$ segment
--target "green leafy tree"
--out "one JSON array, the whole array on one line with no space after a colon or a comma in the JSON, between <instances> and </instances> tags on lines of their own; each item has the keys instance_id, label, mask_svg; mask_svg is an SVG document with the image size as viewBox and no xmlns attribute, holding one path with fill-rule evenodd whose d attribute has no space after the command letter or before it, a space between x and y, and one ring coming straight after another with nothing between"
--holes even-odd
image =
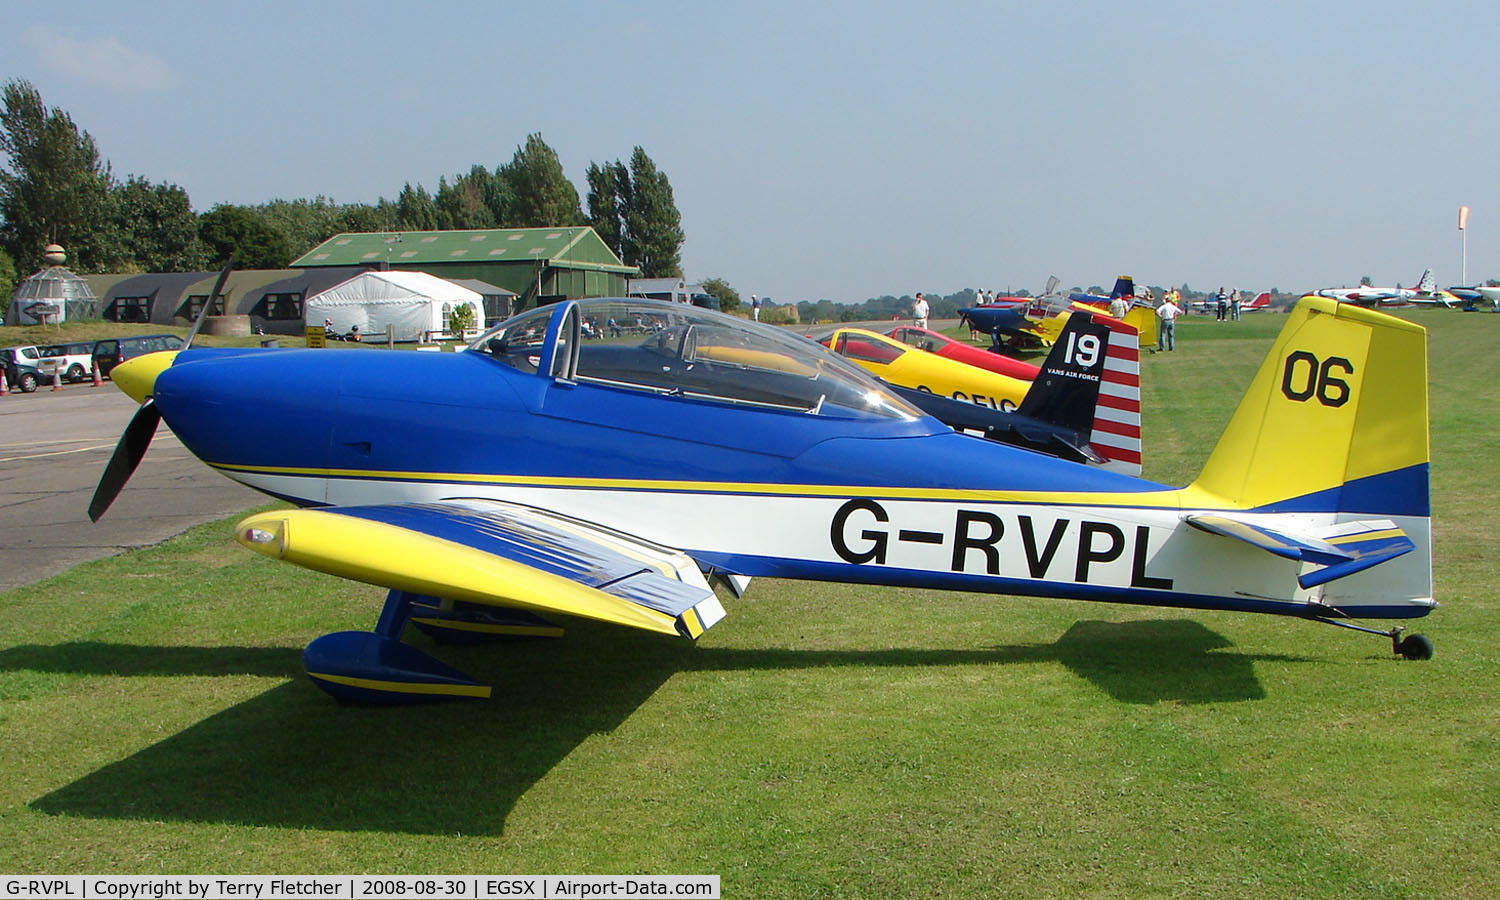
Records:
<instances>
[{"instance_id":1,"label":"green leafy tree","mask_svg":"<svg viewBox=\"0 0 1500 900\"><path fill-rule=\"evenodd\" d=\"M474 326L476 318L475 307L468 303L459 303L452 308L449 314L449 331L456 333L460 333Z\"/></svg>"},{"instance_id":2,"label":"green leafy tree","mask_svg":"<svg viewBox=\"0 0 1500 900\"><path fill-rule=\"evenodd\" d=\"M629 193L629 171L621 162L600 164L590 162L586 175L589 186L587 201L589 208L588 223L612 251L623 259L622 237L624 232L623 205Z\"/></svg>"},{"instance_id":3,"label":"green leafy tree","mask_svg":"<svg viewBox=\"0 0 1500 900\"><path fill-rule=\"evenodd\" d=\"M775 325L786 325L797 324L800 320L797 307L790 304L780 306L769 304L763 301L759 322Z\"/></svg>"},{"instance_id":4,"label":"green leafy tree","mask_svg":"<svg viewBox=\"0 0 1500 900\"><path fill-rule=\"evenodd\" d=\"M285 236L291 258L295 259L340 232L339 219L343 207L326 196L319 195L315 198L290 200L278 199L247 209Z\"/></svg>"},{"instance_id":5,"label":"green leafy tree","mask_svg":"<svg viewBox=\"0 0 1500 900\"><path fill-rule=\"evenodd\" d=\"M731 312L738 308L741 303L740 295L725 279L714 277L703 280L702 285L705 292L718 299L724 312Z\"/></svg>"},{"instance_id":6,"label":"green leafy tree","mask_svg":"<svg viewBox=\"0 0 1500 900\"><path fill-rule=\"evenodd\" d=\"M565 176L558 155L542 138L541 133L533 133L518 147L512 160L500 170L513 195L503 226L509 227L546 227L584 224L577 190Z\"/></svg>"},{"instance_id":7,"label":"green leafy tree","mask_svg":"<svg viewBox=\"0 0 1500 900\"><path fill-rule=\"evenodd\" d=\"M111 271L185 272L201 270L207 266L207 251L199 236L199 222L185 190L174 184L154 184L144 178L132 176L111 191L111 234L113 238L106 263Z\"/></svg>"},{"instance_id":8,"label":"green leafy tree","mask_svg":"<svg viewBox=\"0 0 1500 900\"><path fill-rule=\"evenodd\" d=\"M383 197L376 205L352 204L343 207L334 219L335 233L361 233L393 231L396 226L397 216L396 205Z\"/></svg>"},{"instance_id":9,"label":"green leafy tree","mask_svg":"<svg viewBox=\"0 0 1500 900\"><path fill-rule=\"evenodd\" d=\"M439 229L479 229L496 227L500 219L496 213L497 205L503 212L504 202L495 197L498 187L495 177L482 166L474 165L468 174L456 177L451 184L444 177L440 179L435 201Z\"/></svg>"},{"instance_id":10,"label":"green leafy tree","mask_svg":"<svg viewBox=\"0 0 1500 900\"><path fill-rule=\"evenodd\" d=\"M199 235L207 250L210 268L222 267L232 257L236 268L265 269L284 268L295 257L287 237L265 217L248 207L222 204L199 217Z\"/></svg>"},{"instance_id":11,"label":"green leafy tree","mask_svg":"<svg viewBox=\"0 0 1500 900\"><path fill-rule=\"evenodd\" d=\"M67 113L57 108L47 109L35 87L25 80L10 80L0 92L0 149L8 158L8 166L0 171L0 241L25 271L41 267L44 246L56 242L67 247L74 266L85 272L95 269L104 253L112 178L107 162L101 161L94 139L78 129Z\"/></svg>"},{"instance_id":12,"label":"green leafy tree","mask_svg":"<svg viewBox=\"0 0 1500 900\"><path fill-rule=\"evenodd\" d=\"M0 248L0 313L3 313L16 286L18 277L14 261L6 251Z\"/></svg>"},{"instance_id":13,"label":"green leafy tree","mask_svg":"<svg viewBox=\"0 0 1500 900\"><path fill-rule=\"evenodd\" d=\"M623 192L621 205L624 227L621 256L624 262L640 267L644 277L681 277L680 249L684 239L680 217L667 176L656 168L654 163L641 147L634 148L630 164L628 191Z\"/></svg>"},{"instance_id":14,"label":"green leafy tree","mask_svg":"<svg viewBox=\"0 0 1500 900\"><path fill-rule=\"evenodd\" d=\"M403 231L431 231L438 229L438 212L432 197L420 183L414 190L409 182L403 188L396 202L396 229Z\"/></svg>"}]
</instances>

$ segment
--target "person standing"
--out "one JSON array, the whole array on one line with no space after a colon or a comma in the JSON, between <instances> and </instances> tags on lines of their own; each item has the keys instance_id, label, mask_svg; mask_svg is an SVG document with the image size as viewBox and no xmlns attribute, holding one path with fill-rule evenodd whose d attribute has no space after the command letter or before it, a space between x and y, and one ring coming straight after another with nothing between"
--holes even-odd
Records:
<instances>
[{"instance_id":1,"label":"person standing","mask_svg":"<svg viewBox=\"0 0 1500 900\"><path fill-rule=\"evenodd\" d=\"M1216 321L1223 321L1226 319L1228 299L1225 289L1221 286L1218 290L1216 296Z\"/></svg>"},{"instance_id":2,"label":"person standing","mask_svg":"<svg viewBox=\"0 0 1500 900\"><path fill-rule=\"evenodd\" d=\"M930 309L929 305L922 292L916 293L916 301L913 308L913 314L917 326L924 329L928 328L928 321Z\"/></svg>"},{"instance_id":3,"label":"person standing","mask_svg":"<svg viewBox=\"0 0 1500 900\"><path fill-rule=\"evenodd\" d=\"M752 295L752 317L754 321L758 322L760 313L760 302L757 295Z\"/></svg>"},{"instance_id":4,"label":"person standing","mask_svg":"<svg viewBox=\"0 0 1500 900\"><path fill-rule=\"evenodd\" d=\"M1117 295L1109 301L1109 315L1117 319L1123 320L1130 307L1130 303L1123 296Z\"/></svg>"},{"instance_id":5,"label":"person standing","mask_svg":"<svg viewBox=\"0 0 1500 900\"><path fill-rule=\"evenodd\" d=\"M1230 310L1231 320L1236 321L1240 321L1241 299L1241 295L1239 289L1235 289L1231 292L1230 299Z\"/></svg>"},{"instance_id":6,"label":"person standing","mask_svg":"<svg viewBox=\"0 0 1500 900\"><path fill-rule=\"evenodd\" d=\"M1169 295L1156 310L1160 325L1159 330L1159 346L1166 351L1173 351L1175 347L1175 320L1182 311Z\"/></svg>"}]
</instances>

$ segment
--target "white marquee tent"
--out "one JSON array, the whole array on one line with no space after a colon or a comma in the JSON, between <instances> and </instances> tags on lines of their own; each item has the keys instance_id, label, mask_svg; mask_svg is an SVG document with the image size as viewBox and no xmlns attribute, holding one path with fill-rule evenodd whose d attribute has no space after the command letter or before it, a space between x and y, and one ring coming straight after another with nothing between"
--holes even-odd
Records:
<instances>
[{"instance_id":1,"label":"white marquee tent","mask_svg":"<svg viewBox=\"0 0 1500 900\"><path fill-rule=\"evenodd\" d=\"M348 334L356 325L362 334L382 334L389 328L394 330L394 341L420 340L426 332L446 331L448 314L456 307L467 304L474 308L473 323L484 323L483 297L478 293L427 273L411 271L368 271L305 299L305 320L311 327L328 321L335 332Z\"/></svg>"}]
</instances>

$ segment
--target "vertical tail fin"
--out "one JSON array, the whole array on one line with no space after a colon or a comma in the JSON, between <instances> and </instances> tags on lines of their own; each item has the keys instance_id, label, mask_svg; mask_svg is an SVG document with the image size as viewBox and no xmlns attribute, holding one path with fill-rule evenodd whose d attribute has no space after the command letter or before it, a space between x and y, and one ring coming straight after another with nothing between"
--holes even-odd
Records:
<instances>
[{"instance_id":1,"label":"vertical tail fin","mask_svg":"<svg viewBox=\"0 0 1500 900\"><path fill-rule=\"evenodd\" d=\"M1142 464L1141 443L1141 410L1139 364L1141 339L1127 314L1127 322L1121 323L1108 318L1102 319L1111 332L1089 443L1095 451L1109 461L1103 467L1135 476L1140 476ZM1154 319L1154 312L1142 306L1143 311Z\"/></svg>"},{"instance_id":2,"label":"vertical tail fin","mask_svg":"<svg viewBox=\"0 0 1500 900\"><path fill-rule=\"evenodd\" d=\"M1135 334L1139 349L1153 350L1157 347L1158 341L1157 325L1158 321L1155 309L1147 305L1139 304L1132 306L1124 318L1124 323L1132 328Z\"/></svg>"},{"instance_id":3,"label":"vertical tail fin","mask_svg":"<svg viewBox=\"0 0 1500 900\"><path fill-rule=\"evenodd\" d=\"M1111 301L1117 297L1123 297L1127 299L1133 299L1135 295L1133 277L1129 275L1122 275L1117 277L1114 287L1110 295Z\"/></svg>"},{"instance_id":4,"label":"vertical tail fin","mask_svg":"<svg viewBox=\"0 0 1500 900\"><path fill-rule=\"evenodd\" d=\"M1271 511L1428 516L1428 409L1425 329L1384 313L1319 297L1305 297L1296 305L1196 482L1187 489L1187 502L1219 507Z\"/></svg>"},{"instance_id":5,"label":"vertical tail fin","mask_svg":"<svg viewBox=\"0 0 1500 900\"><path fill-rule=\"evenodd\" d=\"M1247 304L1242 305L1242 312L1263 309L1270 307L1270 292L1264 291L1258 294Z\"/></svg>"},{"instance_id":6,"label":"vertical tail fin","mask_svg":"<svg viewBox=\"0 0 1500 900\"><path fill-rule=\"evenodd\" d=\"M1431 268L1426 268L1419 279L1416 289L1420 292L1427 293L1433 293L1436 289L1436 284L1435 277Z\"/></svg>"},{"instance_id":7,"label":"vertical tail fin","mask_svg":"<svg viewBox=\"0 0 1500 900\"><path fill-rule=\"evenodd\" d=\"M1098 454L1109 461L1105 467L1135 475L1140 474L1141 449L1138 345L1134 328L1104 315L1076 312L1070 313L1044 364L1016 413L1075 433L1086 440Z\"/></svg>"}]
</instances>

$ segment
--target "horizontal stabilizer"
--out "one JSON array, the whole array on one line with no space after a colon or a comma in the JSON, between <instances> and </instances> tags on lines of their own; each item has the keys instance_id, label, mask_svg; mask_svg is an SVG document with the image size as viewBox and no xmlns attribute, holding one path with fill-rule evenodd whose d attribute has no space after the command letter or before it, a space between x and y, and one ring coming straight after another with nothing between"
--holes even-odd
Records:
<instances>
[{"instance_id":1,"label":"horizontal stabilizer","mask_svg":"<svg viewBox=\"0 0 1500 900\"><path fill-rule=\"evenodd\" d=\"M1329 528L1300 533L1270 528L1247 519L1219 514L1200 514L1185 517L1189 524L1203 531L1237 539L1284 558L1322 566L1298 577L1299 586L1307 589L1362 571L1416 549L1414 542L1392 520L1370 520L1342 523Z\"/></svg>"},{"instance_id":2,"label":"horizontal stabilizer","mask_svg":"<svg viewBox=\"0 0 1500 900\"><path fill-rule=\"evenodd\" d=\"M724 610L694 562L684 553L614 531L540 510L496 501L463 499L436 502L275 511L251 516L240 523L235 537L246 547L311 569L408 592L467 602L578 616L654 631L696 637L724 617Z\"/></svg>"}]
</instances>

